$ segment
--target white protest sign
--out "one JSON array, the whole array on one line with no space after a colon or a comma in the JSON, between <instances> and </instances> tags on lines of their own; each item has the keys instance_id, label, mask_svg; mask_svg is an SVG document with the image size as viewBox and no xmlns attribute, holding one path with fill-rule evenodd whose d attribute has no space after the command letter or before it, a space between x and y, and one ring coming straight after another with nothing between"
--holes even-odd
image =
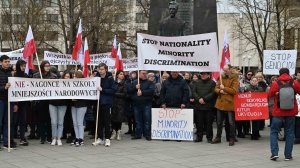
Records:
<instances>
[{"instance_id":1,"label":"white protest sign","mask_svg":"<svg viewBox=\"0 0 300 168\"><path fill-rule=\"evenodd\" d=\"M138 59L136 58L132 58L130 59L123 59L124 71L137 71L138 69Z\"/></svg>"},{"instance_id":2,"label":"white protest sign","mask_svg":"<svg viewBox=\"0 0 300 168\"><path fill-rule=\"evenodd\" d=\"M297 55L297 51L295 50L264 50L263 70L263 74L268 75L279 75L279 70L282 68L288 68L290 72L290 76L291 75L295 74L296 63Z\"/></svg>"},{"instance_id":3,"label":"white protest sign","mask_svg":"<svg viewBox=\"0 0 300 168\"><path fill-rule=\"evenodd\" d=\"M296 117L300 117L300 95L298 94L297 93L296 98L298 106L298 115L297 113Z\"/></svg>"},{"instance_id":4,"label":"white protest sign","mask_svg":"<svg viewBox=\"0 0 300 168\"><path fill-rule=\"evenodd\" d=\"M195 35L184 36L174 37L170 37L156 36L138 33L137 35L138 51L138 65L140 70L150 70L173 71L190 71L199 72L204 71L211 72L220 70L219 65L218 58L218 46L216 33L211 33Z\"/></svg>"},{"instance_id":5,"label":"white protest sign","mask_svg":"<svg viewBox=\"0 0 300 168\"><path fill-rule=\"evenodd\" d=\"M15 65L17 61L23 58L23 52L24 48L22 48L20 49L8 52L0 52L0 58L2 55L6 55L10 57L10 64Z\"/></svg>"},{"instance_id":6,"label":"white protest sign","mask_svg":"<svg viewBox=\"0 0 300 168\"><path fill-rule=\"evenodd\" d=\"M182 140L193 141L193 109L171 109L165 108L167 109L159 108L152 108L152 120L151 133L152 139L157 139L178 140Z\"/></svg>"},{"instance_id":7,"label":"white protest sign","mask_svg":"<svg viewBox=\"0 0 300 168\"><path fill-rule=\"evenodd\" d=\"M44 51L44 60L45 60L49 61L51 65L76 65L76 60L75 62L72 58L72 55L70 54L65 54L52 52L48 51ZM77 64L79 64L78 62Z\"/></svg>"},{"instance_id":8,"label":"white protest sign","mask_svg":"<svg viewBox=\"0 0 300 168\"><path fill-rule=\"evenodd\" d=\"M10 101L14 102L18 101L41 100L64 99L84 99L97 100L98 96L97 86L100 86L100 77L90 78L66 79L41 79L23 78L9 77L8 80L11 85L8 91L8 95L10 99Z\"/></svg>"}]
</instances>

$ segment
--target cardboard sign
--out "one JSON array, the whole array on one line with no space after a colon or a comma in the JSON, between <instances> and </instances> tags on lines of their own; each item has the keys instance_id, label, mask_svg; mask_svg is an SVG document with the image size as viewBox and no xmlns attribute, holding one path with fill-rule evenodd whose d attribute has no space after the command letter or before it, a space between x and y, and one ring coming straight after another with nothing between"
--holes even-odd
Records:
<instances>
[{"instance_id":1,"label":"cardboard sign","mask_svg":"<svg viewBox=\"0 0 300 168\"><path fill-rule=\"evenodd\" d=\"M152 122L151 133L152 139L173 140L182 140L193 141L193 109L173 109L165 108L167 109L159 108L152 108Z\"/></svg>"},{"instance_id":2,"label":"cardboard sign","mask_svg":"<svg viewBox=\"0 0 300 168\"><path fill-rule=\"evenodd\" d=\"M267 119L269 118L268 105L268 100L267 93L265 92L255 92L249 93L251 92L241 93L235 95L234 99L235 111L235 119L238 120L260 120Z\"/></svg>"},{"instance_id":3,"label":"cardboard sign","mask_svg":"<svg viewBox=\"0 0 300 168\"><path fill-rule=\"evenodd\" d=\"M295 50L264 50L263 70L263 74L268 75L279 75L279 70L282 68L288 68L290 72L290 76L291 75L295 74L296 63L297 55L297 51Z\"/></svg>"}]
</instances>

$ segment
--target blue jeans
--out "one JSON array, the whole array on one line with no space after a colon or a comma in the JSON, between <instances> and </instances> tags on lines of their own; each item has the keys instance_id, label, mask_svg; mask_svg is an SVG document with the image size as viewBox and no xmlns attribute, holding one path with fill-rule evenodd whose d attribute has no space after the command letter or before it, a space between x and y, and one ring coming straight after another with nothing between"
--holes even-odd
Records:
<instances>
[{"instance_id":1,"label":"blue jeans","mask_svg":"<svg viewBox=\"0 0 300 168\"><path fill-rule=\"evenodd\" d=\"M0 127L2 131L2 126L3 128L3 144L6 145L8 144L8 102L6 101L0 100ZM11 121L10 128L10 136L11 140L9 141L13 142L14 132L14 127L16 122L16 118L14 117L13 108L13 103L11 103L10 106L11 106L10 111L10 123ZM3 123L1 122L4 121Z\"/></svg>"},{"instance_id":2,"label":"blue jeans","mask_svg":"<svg viewBox=\"0 0 300 168\"><path fill-rule=\"evenodd\" d=\"M62 136L63 130L63 126L64 118L67 108L67 106L56 106L49 104L49 111L51 120L52 136L54 138L58 138L59 140Z\"/></svg>"},{"instance_id":3,"label":"blue jeans","mask_svg":"<svg viewBox=\"0 0 300 168\"><path fill-rule=\"evenodd\" d=\"M273 116L272 120L270 136L270 143L271 151L272 155L274 155L278 156L279 147L278 146L278 133L279 133L282 126L283 125L284 125L285 139L286 137L285 144L285 148L284 152L285 158L289 158L292 157L292 153L294 140L295 136L294 132L295 126L295 117L293 116L289 116L283 117Z\"/></svg>"},{"instance_id":4,"label":"blue jeans","mask_svg":"<svg viewBox=\"0 0 300 168\"><path fill-rule=\"evenodd\" d=\"M83 126L84 118L85 114L87 110L87 107L79 107L79 108L72 106L71 112L72 110L72 116L74 128L75 134L77 139L83 139L84 137L84 124Z\"/></svg>"},{"instance_id":5,"label":"blue jeans","mask_svg":"<svg viewBox=\"0 0 300 168\"><path fill-rule=\"evenodd\" d=\"M151 114L152 102L151 102L148 104L134 105L134 115L136 124L135 137L139 138L142 137L142 131L145 138L146 137L151 137Z\"/></svg>"}]
</instances>

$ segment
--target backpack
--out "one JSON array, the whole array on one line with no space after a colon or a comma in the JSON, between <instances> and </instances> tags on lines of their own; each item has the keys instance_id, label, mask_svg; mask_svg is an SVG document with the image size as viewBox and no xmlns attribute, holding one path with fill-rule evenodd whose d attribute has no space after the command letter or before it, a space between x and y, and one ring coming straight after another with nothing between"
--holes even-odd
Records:
<instances>
[{"instance_id":1,"label":"backpack","mask_svg":"<svg viewBox=\"0 0 300 168\"><path fill-rule=\"evenodd\" d=\"M290 110L294 109L294 102L295 94L293 86L293 80L288 81L290 82L285 82L283 85L282 82L278 80L277 82L279 86L279 92L278 97L279 95L278 102L278 107L282 110Z\"/></svg>"}]
</instances>

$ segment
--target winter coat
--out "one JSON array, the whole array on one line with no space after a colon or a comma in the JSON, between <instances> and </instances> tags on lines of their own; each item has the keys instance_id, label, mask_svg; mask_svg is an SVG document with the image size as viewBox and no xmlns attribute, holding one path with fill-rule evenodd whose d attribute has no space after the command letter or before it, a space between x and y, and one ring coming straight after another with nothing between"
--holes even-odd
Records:
<instances>
[{"instance_id":1,"label":"winter coat","mask_svg":"<svg viewBox=\"0 0 300 168\"><path fill-rule=\"evenodd\" d=\"M128 93L132 95L133 105L148 105L152 103L153 95L154 97L155 86L153 82L146 79L144 80L140 79L140 86L142 94L141 96L138 96L137 93L136 85L138 84L138 80L134 80L131 86L131 87L128 88Z\"/></svg>"},{"instance_id":2,"label":"winter coat","mask_svg":"<svg viewBox=\"0 0 300 168\"><path fill-rule=\"evenodd\" d=\"M127 93L127 87L124 80L120 82L115 82L116 90L114 97L111 116L112 118L110 119L114 122L122 122L125 116L126 97Z\"/></svg>"},{"instance_id":3,"label":"winter coat","mask_svg":"<svg viewBox=\"0 0 300 168\"><path fill-rule=\"evenodd\" d=\"M281 110L278 106L278 100L279 96L275 94L278 92L279 92L279 87L277 82L273 82L270 88L270 90L268 94L269 97L274 97L274 103L273 107L272 116L296 116L298 113L298 107L296 98L294 98L294 109L290 110ZM284 73L285 74L280 75L278 79L280 82L285 83L283 82L288 82L292 79L288 74ZM293 87L296 95L297 92L299 95L300 91L300 83L296 80L295 79L293 83Z\"/></svg>"},{"instance_id":4,"label":"winter coat","mask_svg":"<svg viewBox=\"0 0 300 168\"><path fill-rule=\"evenodd\" d=\"M258 86L262 88L264 92L265 90L266 92L266 90L268 87L267 83L264 81L260 81L259 83L258 81Z\"/></svg>"},{"instance_id":5,"label":"winter coat","mask_svg":"<svg viewBox=\"0 0 300 168\"><path fill-rule=\"evenodd\" d=\"M216 84L212 79L202 80L200 79L195 82L194 83L192 93L195 100L195 107L200 110L211 110L214 108L215 102L215 97L216 95L214 91ZM206 104L200 104L199 101L200 98L203 98L205 103Z\"/></svg>"},{"instance_id":6,"label":"winter coat","mask_svg":"<svg viewBox=\"0 0 300 168\"><path fill-rule=\"evenodd\" d=\"M2 68L2 65L0 68L0 100L4 100L7 101L8 99L8 89L5 89L5 87L8 82L8 77L12 77L12 73L11 68L5 69Z\"/></svg>"},{"instance_id":7,"label":"winter coat","mask_svg":"<svg viewBox=\"0 0 300 168\"><path fill-rule=\"evenodd\" d=\"M216 92L218 96L217 99L215 106L218 110L225 111L229 111L233 112L234 110L234 95L238 93L239 83L238 79L238 75L234 74L226 75L222 74L222 81L224 86L224 90L225 94L220 93L221 89L220 88L220 81L219 79L215 88L215 92Z\"/></svg>"},{"instance_id":8,"label":"winter coat","mask_svg":"<svg viewBox=\"0 0 300 168\"><path fill-rule=\"evenodd\" d=\"M101 83L102 91L100 93L100 99L101 105L107 105L111 107L113 103L113 99L115 92L115 83L113 78L111 74L112 73L106 73L106 76L103 78L101 78ZM100 74L98 74L95 76L101 77Z\"/></svg>"},{"instance_id":9,"label":"winter coat","mask_svg":"<svg viewBox=\"0 0 300 168\"><path fill-rule=\"evenodd\" d=\"M162 87L160 94L160 101L162 105L164 104L168 107L177 107L177 108L181 107L181 104L187 105L189 97L189 87L185 80L180 76L179 76L175 79L174 79L170 76L168 79L163 82Z\"/></svg>"},{"instance_id":10,"label":"winter coat","mask_svg":"<svg viewBox=\"0 0 300 168\"><path fill-rule=\"evenodd\" d=\"M257 85L258 86L254 86L250 84L251 85L249 85L245 88L245 92L264 92L263 88Z\"/></svg>"}]
</instances>

